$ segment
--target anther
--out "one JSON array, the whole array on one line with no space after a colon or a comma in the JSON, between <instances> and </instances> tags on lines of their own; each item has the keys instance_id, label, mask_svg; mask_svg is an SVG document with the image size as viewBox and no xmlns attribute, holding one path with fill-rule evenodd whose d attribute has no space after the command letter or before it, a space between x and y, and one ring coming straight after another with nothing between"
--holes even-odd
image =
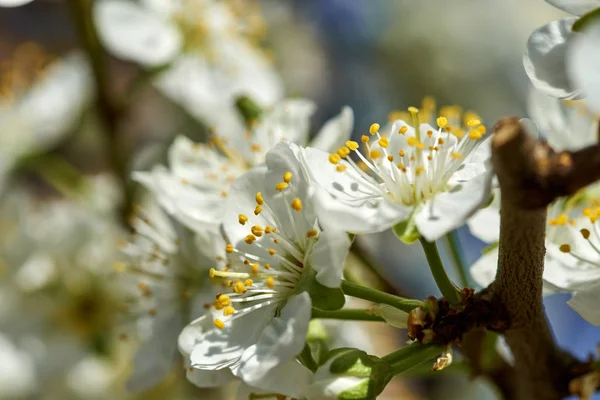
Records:
<instances>
[{"instance_id":1,"label":"anther","mask_svg":"<svg viewBox=\"0 0 600 400\"><path fill-rule=\"evenodd\" d=\"M588 239L590 236L590 231L587 229L581 229L580 232L585 239Z\"/></svg>"},{"instance_id":2,"label":"anther","mask_svg":"<svg viewBox=\"0 0 600 400\"><path fill-rule=\"evenodd\" d=\"M272 277L268 277L265 281L268 287L270 288L274 288L275 284L275 279Z\"/></svg>"},{"instance_id":3,"label":"anther","mask_svg":"<svg viewBox=\"0 0 600 400\"><path fill-rule=\"evenodd\" d=\"M248 221L248 217L247 216L243 214L239 214L238 216L238 220L241 225L246 225L244 224Z\"/></svg>"},{"instance_id":4,"label":"anther","mask_svg":"<svg viewBox=\"0 0 600 400\"><path fill-rule=\"evenodd\" d=\"M268 250L268 253L272 256L276 254L276 250L271 248L271 249Z\"/></svg>"},{"instance_id":5,"label":"anther","mask_svg":"<svg viewBox=\"0 0 600 400\"><path fill-rule=\"evenodd\" d=\"M318 235L318 231L314 229L310 229L312 230L307 231L306 236L308 238L312 238L317 236Z\"/></svg>"},{"instance_id":6,"label":"anther","mask_svg":"<svg viewBox=\"0 0 600 400\"><path fill-rule=\"evenodd\" d=\"M361 141L364 143L368 143L370 139L367 135L362 135L361 137Z\"/></svg>"},{"instance_id":7,"label":"anther","mask_svg":"<svg viewBox=\"0 0 600 400\"><path fill-rule=\"evenodd\" d=\"M378 142L379 145L383 148L387 148L389 145L389 141L386 137L382 137Z\"/></svg>"},{"instance_id":8,"label":"anther","mask_svg":"<svg viewBox=\"0 0 600 400\"><path fill-rule=\"evenodd\" d=\"M223 315L225 316L229 316L235 313L235 308L231 306L227 306L223 311Z\"/></svg>"},{"instance_id":9,"label":"anther","mask_svg":"<svg viewBox=\"0 0 600 400\"><path fill-rule=\"evenodd\" d=\"M381 157L382 155L382 153L380 151L376 150L371 150L369 157L373 160L375 160Z\"/></svg>"},{"instance_id":10,"label":"anther","mask_svg":"<svg viewBox=\"0 0 600 400\"><path fill-rule=\"evenodd\" d=\"M263 197L262 196L261 192L257 192L255 197L257 205L263 205L264 201Z\"/></svg>"},{"instance_id":11,"label":"anther","mask_svg":"<svg viewBox=\"0 0 600 400\"><path fill-rule=\"evenodd\" d=\"M408 128L405 124L404 126L401 127L398 132L399 134L403 134L403 135L407 132Z\"/></svg>"},{"instance_id":12,"label":"anther","mask_svg":"<svg viewBox=\"0 0 600 400\"><path fill-rule=\"evenodd\" d=\"M295 210L297 211L301 211L302 209L302 203L300 199L298 198L294 198L291 203L291 207Z\"/></svg>"},{"instance_id":13,"label":"anther","mask_svg":"<svg viewBox=\"0 0 600 400\"><path fill-rule=\"evenodd\" d=\"M562 244L559 248L561 252L568 253L570 253L571 249L571 246L568 244Z\"/></svg>"},{"instance_id":14,"label":"anther","mask_svg":"<svg viewBox=\"0 0 600 400\"><path fill-rule=\"evenodd\" d=\"M482 134L479 130L475 129L474 129L469 132L469 138L473 140L479 140L481 139L483 135Z\"/></svg>"},{"instance_id":15,"label":"anther","mask_svg":"<svg viewBox=\"0 0 600 400\"><path fill-rule=\"evenodd\" d=\"M214 322L214 326L219 329L223 329L225 325L223 321L219 319L215 319Z\"/></svg>"},{"instance_id":16,"label":"anther","mask_svg":"<svg viewBox=\"0 0 600 400\"><path fill-rule=\"evenodd\" d=\"M281 192L282 191L286 189L289 186L288 183L284 182L279 182L281 183L276 184L275 189L276 187L276 190Z\"/></svg>"},{"instance_id":17,"label":"anther","mask_svg":"<svg viewBox=\"0 0 600 400\"><path fill-rule=\"evenodd\" d=\"M347 168L347 166L342 164L336 166L336 171L340 172L344 172Z\"/></svg>"},{"instance_id":18,"label":"anther","mask_svg":"<svg viewBox=\"0 0 600 400\"><path fill-rule=\"evenodd\" d=\"M419 111L419 109L413 106L409 106L411 107L408 107L408 111L412 114L417 114Z\"/></svg>"},{"instance_id":19,"label":"anther","mask_svg":"<svg viewBox=\"0 0 600 400\"><path fill-rule=\"evenodd\" d=\"M446 117L438 117L436 120L438 127L443 128L448 125L448 121Z\"/></svg>"},{"instance_id":20,"label":"anther","mask_svg":"<svg viewBox=\"0 0 600 400\"><path fill-rule=\"evenodd\" d=\"M341 157L339 158L346 158L350 153L350 149L344 145L337 150L337 154Z\"/></svg>"},{"instance_id":21,"label":"anther","mask_svg":"<svg viewBox=\"0 0 600 400\"><path fill-rule=\"evenodd\" d=\"M254 213L255 215L259 215L260 214L262 210L262 206L261 205L257 205L255 208Z\"/></svg>"},{"instance_id":22,"label":"anther","mask_svg":"<svg viewBox=\"0 0 600 400\"><path fill-rule=\"evenodd\" d=\"M380 129L380 125L378 123L374 123L370 126L369 131L371 135L375 135L379 130Z\"/></svg>"},{"instance_id":23,"label":"anther","mask_svg":"<svg viewBox=\"0 0 600 400\"><path fill-rule=\"evenodd\" d=\"M288 171L289 172L284 173L283 177L283 181L286 183L290 183L290 182L292 178L292 173Z\"/></svg>"},{"instance_id":24,"label":"anther","mask_svg":"<svg viewBox=\"0 0 600 400\"><path fill-rule=\"evenodd\" d=\"M251 234L248 234L245 238L245 242L248 244L252 244L257 239L255 235Z\"/></svg>"},{"instance_id":25,"label":"anther","mask_svg":"<svg viewBox=\"0 0 600 400\"><path fill-rule=\"evenodd\" d=\"M335 153L333 153L329 155L328 159L331 164L337 164L341 161L341 157L337 154Z\"/></svg>"},{"instance_id":26,"label":"anther","mask_svg":"<svg viewBox=\"0 0 600 400\"><path fill-rule=\"evenodd\" d=\"M353 141L346 141L346 145L351 151L355 151L357 150L359 146L357 142ZM368 137L367 138L368 140Z\"/></svg>"},{"instance_id":27,"label":"anther","mask_svg":"<svg viewBox=\"0 0 600 400\"><path fill-rule=\"evenodd\" d=\"M244 286L249 287L251 287L253 285L253 281L250 279L248 279L244 281Z\"/></svg>"},{"instance_id":28,"label":"anther","mask_svg":"<svg viewBox=\"0 0 600 400\"><path fill-rule=\"evenodd\" d=\"M477 119L472 119L467 122L467 126L471 127L475 127L479 125L481 125L481 121Z\"/></svg>"}]
</instances>

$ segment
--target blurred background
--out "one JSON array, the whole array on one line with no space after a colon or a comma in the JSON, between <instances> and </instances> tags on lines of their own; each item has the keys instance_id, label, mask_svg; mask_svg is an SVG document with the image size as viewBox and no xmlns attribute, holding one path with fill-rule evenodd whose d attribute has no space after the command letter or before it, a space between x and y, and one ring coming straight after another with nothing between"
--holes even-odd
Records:
<instances>
[{"instance_id":1,"label":"blurred background","mask_svg":"<svg viewBox=\"0 0 600 400\"><path fill-rule=\"evenodd\" d=\"M112 264L119 259L118 242L128 236L121 199L133 196L136 190L125 180L130 170L144 170L165 161L166 149L177 133L199 140L206 140L209 125L183 102L176 101L141 79L138 65L122 58L110 56L103 90L107 96L126 94L126 111L105 120L112 110L92 101L95 78L72 71L48 84L56 60L85 61L81 38L83 30L73 19L77 1L37 0L21 7L0 9L0 252L0 398L52 399L209 398L218 394L190 387L178 367L154 388L135 394L125 389L135 345L113 340L102 333L114 325L119 293L110 273ZM526 39L534 28L562 15L542 0L261 0L251 6L252 13L258 12L265 31L257 40L266 57L280 75L285 96L306 97L319 105L312 121L312 133L346 104L353 108L356 120L353 135L357 138L374 122L385 124L390 112L421 104L423 98L430 95L438 105L458 105L477 112L488 127L503 115L526 115L528 83L521 61ZM356 245L365 260L401 294L421 298L438 293L419 246L402 246L390 232L363 237ZM496 399L492 386L462 374L449 372L434 379L426 376L397 379L380 397L391 399ZM558 295L546 299L548 314L559 344L584 358L595 347L600 331L585 322L566 305L567 295ZM404 332L365 325L350 328L371 331L370 350L383 356L404 340ZM467 263L475 261L485 246L462 227L458 234ZM63 95L35 96L40 87Z\"/></svg>"}]
</instances>

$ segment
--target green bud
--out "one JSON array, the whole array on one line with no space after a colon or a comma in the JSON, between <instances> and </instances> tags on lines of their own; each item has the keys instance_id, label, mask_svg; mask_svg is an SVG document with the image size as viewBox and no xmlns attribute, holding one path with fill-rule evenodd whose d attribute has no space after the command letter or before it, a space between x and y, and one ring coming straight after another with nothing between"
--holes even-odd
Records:
<instances>
[{"instance_id":1,"label":"green bud","mask_svg":"<svg viewBox=\"0 0 600 400\"><path fill-rule=\"evenodd\" d=\"M261 117L262 111L261 107L248 97L246 96L242 96L237 98L235 103L238 111L243 117L246 124L249 128L255 120L256 121Z\"/></svg>"}]
</instances>

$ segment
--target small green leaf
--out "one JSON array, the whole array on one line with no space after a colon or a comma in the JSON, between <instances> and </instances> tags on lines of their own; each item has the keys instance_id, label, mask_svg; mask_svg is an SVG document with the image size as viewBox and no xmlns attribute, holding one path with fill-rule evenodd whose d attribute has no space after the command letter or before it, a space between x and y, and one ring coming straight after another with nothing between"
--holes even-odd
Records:
<instances>
[{"instance_id":1,"label":"small green leaf","mask_svg":"<svg viewBox=\"0 0 600 400\"><path fill-rule=\"evenodd\" d=\"M420 238L420 234L416 226L415 219L414 217L417 209L415 208L411 213L408 218L401 222L395 225L392 229L394 233L403 243L407 244L411 244Z\"/></svg>"},{"instance_id":2,"label":"small green leaf","mask_svg":"<svg viewBox=\"0 0 600 400\"><path fill-rule=\"evenodd\" d=\"M314 270L309 272L300 285L298 285L302 290L306 290L310 295L313 307L319 309L329 311L339 310L344 306L345 302L344 294L341 288L330 288L323 285L316 280L316 273Z\"/></svg>"},{"instance_id":3,"label":"small green leaf","mask_svg":"<svg viewBox=\"0 0 600 400\"><path fill-rule=\"evenodd\" d=\"M572 32L581 32L591 23L598 20L600 17L600 8L597 8L585 14L575 21L572 27Z\"/></svg>"},{"instance_id":4,"label":"small green leaf","mask_svg":"<svg viewBox=\"0 0 600 400\"><path fill-rule=\"evenodd\" d=\"M406 312L390 305L384 304L375 304L371 309L374 315L382 317L387 323L394 327L399 328L407 328L408 322L408 318L409 314Z\"/></svg>"}]
</instances>

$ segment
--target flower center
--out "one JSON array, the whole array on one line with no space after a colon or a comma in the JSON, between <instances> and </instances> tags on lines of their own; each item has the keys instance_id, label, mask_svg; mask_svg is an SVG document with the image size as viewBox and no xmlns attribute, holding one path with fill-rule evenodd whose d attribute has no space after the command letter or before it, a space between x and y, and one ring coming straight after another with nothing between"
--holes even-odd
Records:
<instances>
[{"instance_id":1,"label":"flower center","mask_svg":"<svg viewBox=\"0 0 600 400\"><path fill-rule=\"evenodd\" d=\"M239 248L230 243L226 247L226 253L239 257L231 263L231 269L219 270L212 268L209 277L225 279L225 287L230 288L230 294L218 294L213 306L218 310L222 310L224 317L236 318L269 305L279 303L295 292L297 283L303 278L306 260L318 238L320 231L315 221L309 221L310 228L303 230L307 225L307 220L303 213L303 205L292 183L292 172L286 172L283 176L283 180L275 185L277 196L265 201L261 192L255 193L256 206L252 214L238 214L238 223L249 228L249 233L244 237L245 248ZM213 322L217 328L222 329L225 325L224 319L217 319ZM287 233L281 226L292 227ZM256 223L260 218L261 224Z\"/></svg>"},{"instance_id":2,"label":"flower center","mask_svg":"<svg viewBox=\"0 0 600 400\"><path fill-rule=\"evenodd\" d=\"M569 243L560 244L559 248L563 253L567 253L576 259L584 263L594 267L600 267L600 229L597 222L600 218L600 202L594 200L590 206L583 209L580 217L576 219L570 219L567 215L563 213L554 218L549 220L550 227L563 227L568 225L575 227L578 223L583 227L579 229L579 233L584 240L583 242L576 241L576 243L582 243L582 246L574 246Z\"/></svg>"},{"instance_id":3,"label":"flower center","mask_svg":"<svg viewBox=\"0 0 600 400\"><path fill-rule=\"evenodd\" d=\"M365 185L381 195L406 205L413 205L431 199L438 193L449 189L448 183L453 174L460 168L466 158L475 148L487 131L478 118L467 121L469 133L459 138L448 129L449 125L448 118L441 116L436 119L438 130L428 129L425 132L419 122L419 109L409 106L413 127L402 120L395 121L389 136L382 136L379 131L381 126L375 122L369 129L370 136L364 134L361 139L365 150L363 155L359 149L359 143L350 140L336 152L329 156L329 161L335 165L338 172L343 173L350 167L358 174ZM356 163L349 156L353 151L360 161ZM371 143L372 136L376 139L376 143ZM399 135L403 138L394 138L393 135Z\"/></svg>"}]
</instances>

